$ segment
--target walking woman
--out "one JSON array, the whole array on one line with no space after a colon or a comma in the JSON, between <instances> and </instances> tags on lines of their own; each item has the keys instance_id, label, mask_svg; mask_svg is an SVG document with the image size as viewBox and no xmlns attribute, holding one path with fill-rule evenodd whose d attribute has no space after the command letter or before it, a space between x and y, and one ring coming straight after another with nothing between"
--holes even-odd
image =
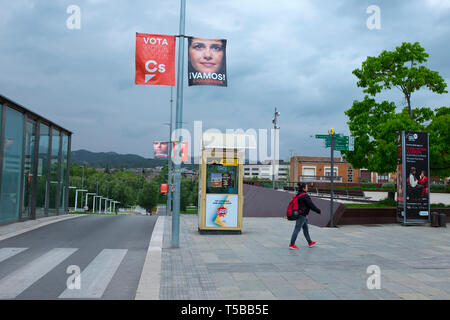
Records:
<instances>
[{"instance_id":1,"label":"walking woman","mask_svg":"<svg viewBox=\"0 0 450 320\"><path fill-rule=\"evenodd\" d=\"M298 183L298 194L304 194L298 198L298 206L300 210L299 218L296 220L296 224L292 235L291 240L289 247L292 250L300 249L295 244L300 229L303 229L303 233L308 243L308 247L313 247L317 242L312 241L309 234L307 219L310 209L321 215L321 210L315 206L310 197L308 193L308 186L304 183Z\"/></svg>"}]
</instances>

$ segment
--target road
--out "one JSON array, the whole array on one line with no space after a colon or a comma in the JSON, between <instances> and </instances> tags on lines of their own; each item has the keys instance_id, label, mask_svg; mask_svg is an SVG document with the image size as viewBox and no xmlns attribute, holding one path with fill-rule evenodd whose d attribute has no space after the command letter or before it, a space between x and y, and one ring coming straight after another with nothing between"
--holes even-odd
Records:
<instances>
[{"instance_id":1,"label":"road","mask_svg":"<svg viewBox=\"0 0 450 320\"><path fill-rule=\"evenodd\" d=\"M59 222L7 239L0 241L0 299L134 299L139 282L149 243L157 217L151 216L108 216L90 215L82 217ZM75 280L76 269L81 271L80 289L69 289L67 283L71 285L78 284Z\"/></svg>"}]
</instances>

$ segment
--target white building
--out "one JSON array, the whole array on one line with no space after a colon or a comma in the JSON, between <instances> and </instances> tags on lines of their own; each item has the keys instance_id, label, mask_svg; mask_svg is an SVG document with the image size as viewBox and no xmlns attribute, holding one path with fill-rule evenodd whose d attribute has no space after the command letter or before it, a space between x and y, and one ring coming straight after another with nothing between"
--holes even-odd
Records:
<instances>
[{"instance_id":1,"label":"white building","mask_svg":"<svg viewBox=\"0 0 450 320\"><path fill-rule=\"evenodd\" d=\"M255 164L244 164L244 179L251 179L255 177L259 179L268 179L272 180L273 176L273 169L275 172L275 180L288 180L289 176L289 165L281 161L273 166L272 167L271 161L264 161L263 163Z\"/></svg>"}]
</instances>

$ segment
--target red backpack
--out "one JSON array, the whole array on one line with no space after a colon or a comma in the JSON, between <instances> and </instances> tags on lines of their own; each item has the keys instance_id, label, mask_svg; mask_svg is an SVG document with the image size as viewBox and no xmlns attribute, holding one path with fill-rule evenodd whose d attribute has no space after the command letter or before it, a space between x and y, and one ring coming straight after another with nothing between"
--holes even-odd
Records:
<instances>
[{"instance_id":1,"label":"red backpack","mask_svg":"<svg viewBox=\"0 0 450 320\"><path fill-rule=\"evenodd\" d=\"M289 203L286 214L288 220L297 220L301 211L298 205L298 199L304 195L308 194L306 193L302 193L298 195L295 195L291 201Z\"/></svg>"}]
</instances>

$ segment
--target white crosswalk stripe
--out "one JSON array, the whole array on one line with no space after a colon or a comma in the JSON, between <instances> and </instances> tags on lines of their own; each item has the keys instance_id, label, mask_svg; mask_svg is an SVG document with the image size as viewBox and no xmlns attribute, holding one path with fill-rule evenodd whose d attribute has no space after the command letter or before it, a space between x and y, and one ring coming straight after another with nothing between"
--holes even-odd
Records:
<instances>
[{"instance_id":1,"label":"white crosswalk stripe","mask_svg":"<svg viewBox=\"0 0 450 320\"><path fill-rule=\"evenodd\" d=\"M16 297L44 276L72 254L78 250L77 248L55 248L8 275L0 280L0 299L12 299Z\"/></svg>"},{"instance_id":2,"label":"white crosswalk stripe","mask_svg":"<svg viewBox=\"0 0 450 320\"><path fill-rule=\"evenodd\" d=\"M10 258L28 249L29 248L0 248L0 262L1 262Z\"/></svg>"},{"instance_id":3,"label":"white crosswalk stripe","mask_svg":"<svg viewBox=\"0 0 450 320\"><path fill-rule=\"evenodd\" d=\"M81 273L80 277L81 281L80 289L66 289L58 298L79 299L101 298L106 289L121 263L128 250L126 249L104 249L96 257Z\"/></svg>"}]
</instances>

